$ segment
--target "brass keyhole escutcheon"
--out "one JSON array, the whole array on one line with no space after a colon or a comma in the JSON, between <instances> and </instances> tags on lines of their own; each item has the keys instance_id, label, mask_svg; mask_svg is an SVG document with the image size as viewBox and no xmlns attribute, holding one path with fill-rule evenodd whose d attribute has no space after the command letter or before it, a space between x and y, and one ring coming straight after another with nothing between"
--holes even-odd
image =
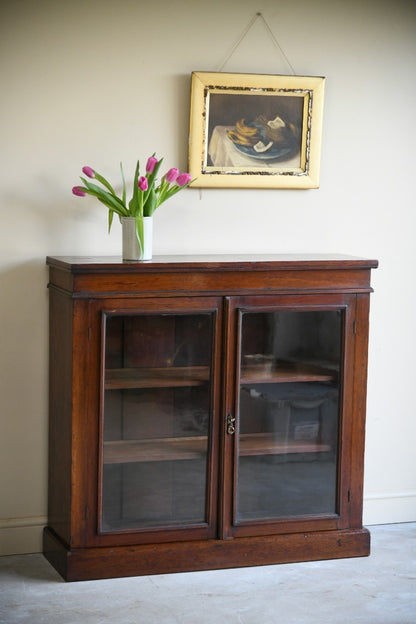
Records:
<instances>
[{"instance_id":1,"label":"brass keyhole escutcheon","mask_svg":"<svg viewBox=\"0 0 416 624\"><path fill-rule=\"evenodd\" d=\"M227 432L229 435L233 435L235 432L235 417L232 416L232 414L228 414L227 417Z\"/></svg>"}]
</instances>

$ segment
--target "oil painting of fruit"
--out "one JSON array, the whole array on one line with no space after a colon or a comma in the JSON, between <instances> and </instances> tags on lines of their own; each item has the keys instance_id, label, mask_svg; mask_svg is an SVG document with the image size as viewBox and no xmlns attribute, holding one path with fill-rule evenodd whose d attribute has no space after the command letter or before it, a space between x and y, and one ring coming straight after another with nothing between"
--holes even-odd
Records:
<instances>
[{"instance_id":1,"label":"oil painting of fruit","mask_svg":"<svg viewBox=\"0 0 416 624\"><path fill-rule=\"evenodd\" d=\"M189 169L193 178L199 177L192 186L208 187L273 188L317 188L319 184L319 172L323 106L324 78L313 77L236 74L194 72L192 76L189 148Z\"/></svg>"},{"instance_id":2,"label":"oil painting of fruit","mask_svg":"<svg viewBox=\"0 0 416 624\"><path fill-rule=\"evenodd\" d=\"M286 123L281 117L277 116L273 119L269 120L262 114L254 119L254 121L247 122L243 119L237 121L234 129L227 130L227 136L239 150L253 158L276 160L286 157L295 150L299 153L300 147L300 129L290 122Z\"/></svg>"}]
</instances>

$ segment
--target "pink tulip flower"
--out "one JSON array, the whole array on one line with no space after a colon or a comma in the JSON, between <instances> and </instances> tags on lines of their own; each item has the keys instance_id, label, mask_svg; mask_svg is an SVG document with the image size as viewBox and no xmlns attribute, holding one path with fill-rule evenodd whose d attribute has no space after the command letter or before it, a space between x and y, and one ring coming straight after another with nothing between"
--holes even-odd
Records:
<instances>
[{"instance_id":1,"label":"pink tulip flower","mask_svg":"<svg viewBox=\"0 0 416 624\"><path fill-rule=\"evenodd\" d=\"M175 182L176 178L178 177L179 171L177 168L172 168L166 173L165 178L167 182L171 183Z\"/></svg>"},{"instance_id":2,"label":"pink tulip flower","mask_svg":"<svg viewBox=\"0 0 416 624\"><path fill-rule=\"evenodd\" d=\"M138 186L141 191L146 191L148 188L148 181L146 177L144 176L140 176L138 180Z\"/></svg>"},{"instance_id":3,"label":"pink tulip flower","mask_svg":"<svg viewBox=\"0 0 416 624\"><path fill-rule=\"evenodd\" d=\"M178 176L176 180L176 184L181 187L186 185L187 184L191 181L192 177L189 173L184 172L179 175Z\"/></svg>"},{"instance_id":4,"label":"pink tulip flower","mask_svg":"<svg viewBox=\"0 0 416 624\"><path fill-rule=\"evenodd\" d=\"M88 166L84 166L82 169L83 173L88 177L90 178L94 178L95 177L95 173L93 169L92 168Z\"/></svg>"},{"instance_id":5,"label":"pink tulip flower","mask_svg":"<svg viewBox=\"0 0 416 624\"><path fill-rule=\"evenodd\" d=\"M158 162L158 160L154 157L149 157L147 163L146 168L146 172L150 174L152 174L156 165Z\"/></svg>"},{"instance_id":6,"label":"pink tulip flower","mask_svg":"<svg viewBox=\"0 0 416 624\"><path fill-rule=\"evenodd\" d=\"M72 193L77 196L82 197L86 196L86 193L84 192L82 187L76 186L72 188Z\"/></svg>"}]
</instances>

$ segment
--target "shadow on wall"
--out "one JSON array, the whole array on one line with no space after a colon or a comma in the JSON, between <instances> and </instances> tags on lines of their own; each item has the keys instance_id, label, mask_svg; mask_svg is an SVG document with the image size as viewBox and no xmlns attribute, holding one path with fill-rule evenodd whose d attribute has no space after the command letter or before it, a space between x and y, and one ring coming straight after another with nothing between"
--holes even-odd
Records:
<instances>
[{"instance_id":1,"label":"shadow on wall","mask_svg":"<svg viewBox=\"0 0 416 624\"><path fill-rule=\"evenodd\" d=\"M48 295L47 288L48 272L43 260L33 260L7 269L0 273L0 288L4 295L0 309L0 325L3 329L2 350L4 388L2 390L2 404L9 394L4 410L8 408L19 417L28 416L28 410L20 411L16 404L28 404L30 414L38 401L46 398L46 372L48 345L47 339L48 323Z\"/></svg>"},{"instance_id":2,"label":"shadow on wall","mask_svg":"<svg viewBox=\"0 0 416 624\"><path fill-rule=\"evenodd\" d=\"M34 260L12 266L0 272L0 286L3 296L0 308L0 326L3 332L1 343L1 414L4 426L0 442L0 470L4 476L4 514L11 519L22 514L22 508L27 503L28 510L25 515L39 515L46 506L48 405L48 307L47 270L43 260Z\"/></svg>"}]
</instances>

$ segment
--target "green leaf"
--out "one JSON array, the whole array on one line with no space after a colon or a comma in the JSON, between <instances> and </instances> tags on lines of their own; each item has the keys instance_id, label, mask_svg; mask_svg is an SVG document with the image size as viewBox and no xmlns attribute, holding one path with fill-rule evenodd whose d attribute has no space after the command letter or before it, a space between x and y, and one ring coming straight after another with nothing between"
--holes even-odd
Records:
<instances>
[{"instance_id":1,"label":"green leaf","mask_svg":"<svg viewBox=\"0 0 416 624\"><path fill-rule=\"evenodd\" d=\"M136 216L138 212L139 208L139 194L138 181L140 166L138 159L136 166L133 182L133 191L132 198L129 203L130 216Z\"/></svg>"},{"instance_id":2,"label":"green leaf","mask_svg":"<svg viewBox=\"0 0 416 624\"><path fill-rule=\"evenodd\" d=\"M141 256L143 256L144 250L144 235L143 222L143 218L140 216L136 216L135 225L136 223L136 234L140 245L141 251Z\"/></svg>"},{"instance_id":3,"label":"green leaf","mask_svg":"<svg viewBox=\"0 0 416 624\"><path fill-rule=\"evenodd\" d=\"M165 201L169 199L174 195L185 188L189 187L196 178L194 178L186 184L182 186L176 185L170 186L169 184L162 182L158 196L156 205L155 209Z\"/></svg>"},{"instance_id":4,"label":"green leaf","mask_svg":"<svg viewBox=\"0 0 416 624\"><path fill-rule=\"evenodd\" d=\"M96 172L94 172L95 174L95 179L105 186L113 195L117 195L116 194L113 188L109 182L102 176Z\"/></svg>"},{"instance_id":5,"label":"green leaf","mask_svg":"<svg viewBox=\"0 0 416 624\"><path fill-rule=\"evenodd\" d=\"M161 183L157 190L157 200L156 209L165 199L165 197L170 185L171 184L164 179L162 179Z\"/></svg>"},{"instance_id":6,"label":"green leaf","mask_svg":"<svg viewBox=\"0 0 416 624\"><path fill-rule=\"evenodd\" d=\"M127 216L125 212L121 211L118 207L116 207L109 201L107 201L105 197L99 195L93 191L87 190L89 189L84 189L84 192L87 194L95 197L108 208L114 210L115 212L121 216Z\"/></svg>"},{"instance_id":7,"label":"green leaf","mask_svg":"<svg viewBox=\"0 0 416 624\"><path fill-rule=\"evenodd\" d=\"M120 162L120 166L122 181L123 187L122 200L124 205L126 205L126 185L125 180L123 167L122 162Z\"/></svg>"},{"instance_id":8,"label":"green leaf","mask_svg":"<svg viewBox=\"0 0 416 624\"><path fill-rule=\"evenodd\" d=\"M154 188L152 188L147 198L147 200L144 205L144 216L149 217L147 216L152 216L156 209L157 205L157 196L155 191Z\"/></svg>"},{"instance_id":9,"label":"green leaf","mask_svg":"<svg viewBox=\"0 0 416 624\"><path fill-rule=\"evenodd\" d=\"M151 192L154 187L155 181L156 178L163 161L163 158L159 160L155 166L153 173L148 176L148 189L145 193L145 199L144 201L146 202L147 197Z\"/></svg>"},{"instance_id":10,"label":"green leaf","mask_svg":"<svg viewBox=\"0 0 416 624\"><path fill-rule=\"evenodd\" d=\"M115 211L110 208L108 212L108 233L110 233L113 220L114 212Z\"/></svg>"},{"instance_id":11,"label":"green leaf","mask_svg":"<svg viewBox=\"0 0 416 624\"><path fill-rule=\"evenodd\" d=\"M126 207L121 200L115 195L111 194L92 183L81 177L81 179L88 190L89 194L96 196L101 202L108 206L112 207L115 211L123 216L128 216L128 211Z\"/></svg>"}]
</instances>

